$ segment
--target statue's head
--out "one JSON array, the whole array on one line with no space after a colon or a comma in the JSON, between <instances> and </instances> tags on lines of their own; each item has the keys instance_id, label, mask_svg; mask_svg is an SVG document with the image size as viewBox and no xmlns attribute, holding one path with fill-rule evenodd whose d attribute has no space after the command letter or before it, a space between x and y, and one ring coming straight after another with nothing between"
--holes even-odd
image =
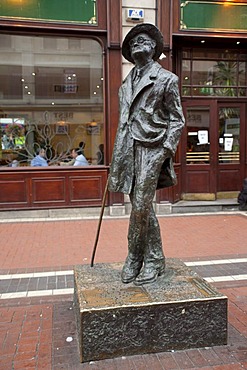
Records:
<instances>
[{"instance_id":1,"label":"statue's head","mask_svg":"<svg viewBox=\"0 0 247 370\"><path fill-rule=\"evenodd\" d=\"M157 27L152 24L147 23L143 23L137 25L130 30L126 36L123 42L122 47L122 53L125 59L129 61L134 64L134 61L131 54L131 41L136 38L136 36L140 34L141 35L145 34L151 39L155 42L153 43L154 47L154 50L152 58L156 61L162 53L163 51L164 46L163 37L161 33Z\"/></svg>"}]
</instances>

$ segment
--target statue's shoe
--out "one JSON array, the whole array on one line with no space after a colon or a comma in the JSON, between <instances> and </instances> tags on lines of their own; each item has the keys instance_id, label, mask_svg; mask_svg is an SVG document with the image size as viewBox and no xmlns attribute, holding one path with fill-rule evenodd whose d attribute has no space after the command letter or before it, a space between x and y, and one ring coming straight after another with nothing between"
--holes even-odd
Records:
<instances>
[{"instance_id":1,"label":"statue's shoe","mask_svg":"<svg viewBox=\"0 0 247 370\"><path fill-rule=\"evenodd\" d=\"M123 283L129 283L135 280L135 279L138 275L141 269L142 265L142 261L131 261L127 259L121 273L121 279Z\"/></svg>"},{"instance_id":2,"label":"statue's shoe","mask_svg":"<svg viewBox=\"0 0 247 370\"><path fill-rule=\"evenodd\" d=\"M144 266L144 267L140 274L136 277L135 282L134 280L135 285L141 285L155 282L160 275L164 274L165 270L165 264L163 263L156 266L154 265L148 265Z\"/></svg>"}]
</instances>

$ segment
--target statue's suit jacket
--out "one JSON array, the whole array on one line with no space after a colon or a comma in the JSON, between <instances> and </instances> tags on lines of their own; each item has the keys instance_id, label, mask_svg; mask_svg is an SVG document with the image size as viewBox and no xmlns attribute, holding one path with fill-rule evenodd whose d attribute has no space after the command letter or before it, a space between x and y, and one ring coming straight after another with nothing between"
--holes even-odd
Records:
<instances>
[{"instance_id":1,"label":"statue's suit jacket","mask_svg":"<svg viewBox=\"0 0 247 370\"><path fill-rule=\"evenodd\" d=\"M159 63L153 62L150 67L141 78L134 90L133 87L134 67L123 82L119 90L119 123L114 146L109 179L109 185L108 190L116 192L122 192L130 195L132 187L134 175L134 140L140 142L143 146L152 148L158 146L163 147L168 150L169 156L163 164L159 178L157 188L163 188L176 184L176 176L173 166L172 157L175 153L181 134L182 129L184 125L184 118L181 105L178 86L178 77L172 73L162 68Z\"/></svg>"}]
</instances>

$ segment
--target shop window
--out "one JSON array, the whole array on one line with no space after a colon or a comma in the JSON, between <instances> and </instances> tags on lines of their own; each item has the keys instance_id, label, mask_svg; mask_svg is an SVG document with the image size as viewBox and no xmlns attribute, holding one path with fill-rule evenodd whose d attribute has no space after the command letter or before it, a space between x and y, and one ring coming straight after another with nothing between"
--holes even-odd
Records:
<instances>
[{"instance_id":1,"label":"shop window","mask_svg":"<svg viewBox=\"0 0 247 370\"><path fill-rule=\"evenodd\" d=\"M104 100L102 47L97 41L90 39L14 36L8 36L9 44L7 50L5 44L5 53L1 53L0 58L0 162L1 166L29 166L38 148L44 148L49 165L56 165L70 163L71 149L79 147L90 165L104 165L104 121L103 104ZM6 40L6 35L0 35L0 46L2 39Z\"/></svg>"},{"instance_id":2,"label":"shop window","mask_svg":"<svg viewBox=\"0 0 247 370\"><path fill-rule=\"evenodd\" d=\"M182 70L182 92L183 96L207 96L212 97L216 96L233 97L242 97L246 96L246 89L247 85L246 76L246 68L247 56L239 53L226 51L217 51L195 50L191 49L190 51L183 51Z\"/></svg>"}]
</instances>

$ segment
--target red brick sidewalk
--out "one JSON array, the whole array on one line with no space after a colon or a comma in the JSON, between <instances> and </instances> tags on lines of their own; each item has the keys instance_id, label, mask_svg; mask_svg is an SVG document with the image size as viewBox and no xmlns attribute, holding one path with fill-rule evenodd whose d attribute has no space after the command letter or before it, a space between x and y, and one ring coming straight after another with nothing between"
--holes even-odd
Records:
<instances>
[{"instance_id":1,"label":"red brick sidewalk","mask_svg":"<svg viewBox=\"0 0 247 370\"><path fill-rule=\"evenodd\" d=\"M233 282L225 281L213 284L229 298L229 332L228 345L215 347L127 357L82 364L79 361L76 328L71 296L61 296L0 300L0 369L46 369L121 370L130 370L215 369L247 369L247 280L241 280ZM76 264L89 263L97 225L97 220L83 220L79 221L59 221L15 223L0 223L0 264L1 274L10 272L66 270ZM160 223L166 256L180 258L186 261L247 257L247 218L243 215L216 215L165 217L160 218ZM128 219L103 220L101 235L96 256L96 262L112 262L124 260L127 252L127 236Z\"/></svg>"},{"instance_id":2,"label":"red brick sidewalk","mask_svg":"<svg viewBox=\"0 0 247 370\"><path fill-rule=\"evenodd\" d=\"M52 341L52 325L53 305L35 305L16 307L11 307L1 308L0 313L1 342L1 356L0 363L1 369L12 369L12 364L14 369L20 369L20 370L28 368L47 369L51 369L52 359L51 347Z\"/></svg>"},{"instance_id":3,"label":"red brick sidewalk","mask_svg":"<svg viewBox=\"0 0 247 370\"><path fill-rule=\"evenodd\" d=\"M97 220L83 220L79 221L62 221L11 223L0 223L0 270L18 270L50 268L68 267L76 264L89 263L91 257L97 226ZM243 215L207 215L201 216L164 217L159 219L166 257L176 257L184 259L191 259L237 255L247 255L247 218ZM127 241L128 219L107 219L103 221L95 262L116 262L125 260L127 252Z\"/></svg>"}]
</instances>

